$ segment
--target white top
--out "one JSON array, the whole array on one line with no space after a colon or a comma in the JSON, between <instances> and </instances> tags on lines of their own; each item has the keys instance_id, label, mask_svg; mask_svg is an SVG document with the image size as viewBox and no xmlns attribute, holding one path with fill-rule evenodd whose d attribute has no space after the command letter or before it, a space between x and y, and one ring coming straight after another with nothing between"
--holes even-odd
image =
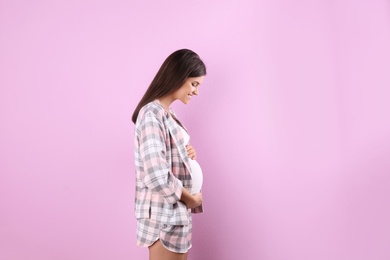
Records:
<instances>
[{"instance_id":1,"label":"white top","mask_svg":"<svg viewBox=\"0 0 390 260\"><path fill-rule=\"evenodd\" d=\"M201 189L203 180L203 176L201 167L200 166L197 161L190 158L189 159L190 168L190 172L192 179L192 187L191 194L199 193ZM190 137L186 130L185 130L181 127L179 128L181 128L185 144L186 145L189 143Z\"/></svg>"}]
</instances>

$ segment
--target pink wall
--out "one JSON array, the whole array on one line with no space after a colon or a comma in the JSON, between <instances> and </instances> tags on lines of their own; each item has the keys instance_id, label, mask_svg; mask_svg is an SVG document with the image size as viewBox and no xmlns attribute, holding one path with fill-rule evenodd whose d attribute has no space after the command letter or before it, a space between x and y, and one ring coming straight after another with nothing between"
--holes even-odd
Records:
<instances>
[{"instance_id":1,"label":"pink wall","mask_svg":"<svg viewBox=\"0 0 390 260\"><path fill-rule=\"evenodd\" d=\"M216 260L258 259L271 260L343 260L390 259L390 159L390 77L390 4L387 0L275 1L198 1L190 4L185 1L95 1L89 0L55 1L0 1L0 259L14 260L123 259L147 259L147 250L135 246L134 192L133 127L130 119L133 109L166 56L176 49L189 48L198 52L207 64L209 73L200 89L200 96L189 105L175 104L174 108L189 130L205 175L204 194L206 213L194 217L194 246L189 259Z\"/></svg>"}]
</instances>

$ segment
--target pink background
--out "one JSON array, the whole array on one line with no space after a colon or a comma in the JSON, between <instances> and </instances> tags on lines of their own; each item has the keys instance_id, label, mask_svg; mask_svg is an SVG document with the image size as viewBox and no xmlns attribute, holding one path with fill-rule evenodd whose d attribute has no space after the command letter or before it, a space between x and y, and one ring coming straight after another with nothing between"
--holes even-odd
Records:
<instances>
[{"instance_id":1,"label":"pink background","mask_svg":"<svg viewBox=\"0 0 390 260\"><path fill-rule=\"evenodd\" d=\"M163 61L170 53L180 48L189 48L198 52L208 66L208 75L200 89L200 96L192 100L190 105L174 104L174 109L190 131L205 177L204 190L205 214L194 216L194 239L190 259L215 260L259 259L270 260L341 260L390 259L390 101L390 3L386 0L337 0L187 1L101 1L91 0L43 1L0 0L0 259L14 260L121 259L147 259L147 250L135 246L133 135L134 128L130 118L134 108Z\"/></svg>"}]
</instances>

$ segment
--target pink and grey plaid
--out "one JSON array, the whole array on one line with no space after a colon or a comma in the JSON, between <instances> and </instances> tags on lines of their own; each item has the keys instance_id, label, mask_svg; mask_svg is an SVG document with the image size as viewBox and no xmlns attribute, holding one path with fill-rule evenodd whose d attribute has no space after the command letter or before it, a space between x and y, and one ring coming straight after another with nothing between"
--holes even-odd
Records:
<instances>
[{"instance_id":1,"label":"pink and grey plaid","mask_svg":"<svg viewBox=\"0 0 390 260\"><path fill-rule=\"evenodd\" d=\"M137 246L147 247L153 244L155 241L160 240L164 247L171 251L178 253L186 253L192 246L192 221L189 222L189 225L175 225L160 224L150 219L139 219L137 222Z\"/></svg>"},{"instance_id":2,"label":"pink and grey plaid","mask_svg":"<svg viewBox=\"0 0 390 260\"><path fill-rule=\"evenodd\" d=\"M189 227L191 220L191 213L199 213L203 212L202 206L191 210L188 210L185 204L180 199L183 187L191 191L192 183L190 171L189 161L180 127L174 121L158 100L146 104L140 111L135 126L134 150L135 154L136 178L135 211L136 218L145 225L150 224L152 229L157 229L155 225L150 223L158 223L158 229L162 231L161 227L164 229L171 226L176 226ZM176 227L172 227L175 231L167 243L174 243L181 240L175 236L182 233L186 237L191 237L189 230L189 235L185 232L177 231ZM149 241L147 235L152 232L140 232L138 228L137 236L141 240ZM141 230L148 230L144 226ZM171 114L175 115L172 109Z\"/></svg>"}]
</instances>

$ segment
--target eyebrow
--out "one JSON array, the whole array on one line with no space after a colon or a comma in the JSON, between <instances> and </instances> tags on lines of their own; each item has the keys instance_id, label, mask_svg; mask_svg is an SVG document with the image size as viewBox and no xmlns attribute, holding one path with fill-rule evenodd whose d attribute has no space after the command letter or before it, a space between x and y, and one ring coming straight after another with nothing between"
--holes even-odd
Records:
<instances>
[{"instance_id":1,"label":"eyebrow","mask_svg":"<svg viewBox=\"0 0 390 260\"><path fill-rule=\"evenodd\" d=\"M196 85L200 85L200 83L198 81L193 81L196 83L198 84Z\"/></svg>"}]
</instances>

